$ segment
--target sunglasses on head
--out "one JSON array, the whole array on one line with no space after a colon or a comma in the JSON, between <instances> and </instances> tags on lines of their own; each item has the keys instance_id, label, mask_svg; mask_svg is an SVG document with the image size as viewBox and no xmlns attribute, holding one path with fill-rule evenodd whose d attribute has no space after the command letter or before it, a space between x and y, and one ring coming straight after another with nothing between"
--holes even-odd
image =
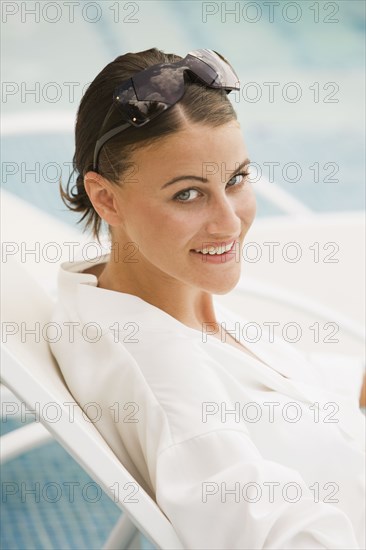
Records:
<instances>
[{"instance_id":1,"label":"sunglasses on head","mask_svg":"<svg viewBox=\"0 0 366 550\"><path fill-rule=\"evenodd\" d=\"M139 72L116 87L113 97L113 102L105 118L95 147L93 161L93 170L97 172L99 154L105 143L119 133L132 126L142 127L178 102L183 97L185 90L185 74L210 88L224 89L228 93L233 90L239 90L239 79L233 68L224 57L212 50L206 49L199 49L189 53L185 58L174 63L163 63L152 66ZM112 115L117 110L121 123L112 129L105 131Z\"/></svg>"}]
</instances>

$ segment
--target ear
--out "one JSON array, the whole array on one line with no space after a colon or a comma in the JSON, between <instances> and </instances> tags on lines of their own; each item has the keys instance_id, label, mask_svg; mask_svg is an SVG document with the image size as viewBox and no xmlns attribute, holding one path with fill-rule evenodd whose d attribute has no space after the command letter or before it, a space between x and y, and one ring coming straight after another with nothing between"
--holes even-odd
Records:
<instances>
[{"instance_id":1,"label":"ear","mask_svg":"<svg viewBox=\"0 0 366 550\"><path fill-rule=\"evenodd\" d=\"M102 219L106 221L109 225L114 226L121 224L121 216L118 208L117 193L117 188L110 183L106 178L95 172L89 170L84 177L84 186L87 194L95 210Z\"/></svg>"}]
</instances>

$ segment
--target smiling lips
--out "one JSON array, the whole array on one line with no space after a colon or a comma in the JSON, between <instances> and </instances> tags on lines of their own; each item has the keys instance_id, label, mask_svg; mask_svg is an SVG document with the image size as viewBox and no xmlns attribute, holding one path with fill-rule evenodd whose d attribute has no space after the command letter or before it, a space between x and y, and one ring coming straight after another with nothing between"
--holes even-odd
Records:
<instances>
[{"instance_id":1,"label":"smiling lips","mask_svg":"<svg viewBox=\"0 0 366 550\"><path fill-rule=\"evenodd\" d=\"M232 249L235 242L236 241L232 241L232 242L227 244L223 243L222 244L218 246L210 245L208 247L204 247L201 249L194 249L194 253L195 252L203 254L216 255L220 255L225 253Z\"/></svg>"}]
</instances>

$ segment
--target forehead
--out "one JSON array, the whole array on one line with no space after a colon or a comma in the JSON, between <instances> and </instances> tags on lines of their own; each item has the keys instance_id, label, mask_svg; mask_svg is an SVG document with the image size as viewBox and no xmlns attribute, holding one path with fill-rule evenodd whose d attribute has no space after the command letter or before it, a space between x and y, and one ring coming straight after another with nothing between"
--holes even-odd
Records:
<instances>
[{"instance_id":1,"label":"forehead","mask_svg":"<svg viewBox=\"0 0 366 550\"><path fill-rule=\"evenodd\" d=\"M142 147L134 152L133 159L140 173L150 172L151 177L155 173L170 175L173 170L175 176L183 169L188 174L198 173L205 162L215 162L219 164L224 163L230 165L243 161L247 153L240 126L238 121L234 120L226 124L215 127L199 124L190 125L178 132L169 135L146 147Z\"/></svg>"}]
</instances>

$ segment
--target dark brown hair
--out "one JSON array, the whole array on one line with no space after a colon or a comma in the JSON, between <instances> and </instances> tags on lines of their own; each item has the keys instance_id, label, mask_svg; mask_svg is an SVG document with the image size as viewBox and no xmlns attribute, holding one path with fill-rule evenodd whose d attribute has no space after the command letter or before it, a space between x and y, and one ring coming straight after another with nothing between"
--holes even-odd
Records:
<instances>
[{"instance_id":1,"label":"dark brown hair","mask_svg":"<svg viewBox=\"0 0 366 550\"><path fill-rule=\"evenodd\" d=\"M75 128L75 152L73 158L73 171L70 176L65 190L59 185L61 197L65 205L71 210L82 213L79 223L86 219L84 230L91 226L93 235L98 241L102 220L94 208L86 192L84 185L84 175L93 168L93 152L105 117L112 103L113 93L117 85L142 70L156 64L174 62L183 58L174 54L168 54L156 48L151 49L135 53L128 53L118 57L104 68L89 85L79 105ZM189 122L206 124L212 127L218 126L237 118L235 111L224 90L213 89L188 81L184 95L177 105L172 107L142 128L132 127L118 134L104 145L99 156L98 172L112 183L119 184L127 170L131 168L130 156L137 147L147 145L182 128L184 119L180 113L180 108L183 110L184 116ZM76 182L70 191L70 185L74 172L78 173Z\"/></svg>"}]
</instances>

